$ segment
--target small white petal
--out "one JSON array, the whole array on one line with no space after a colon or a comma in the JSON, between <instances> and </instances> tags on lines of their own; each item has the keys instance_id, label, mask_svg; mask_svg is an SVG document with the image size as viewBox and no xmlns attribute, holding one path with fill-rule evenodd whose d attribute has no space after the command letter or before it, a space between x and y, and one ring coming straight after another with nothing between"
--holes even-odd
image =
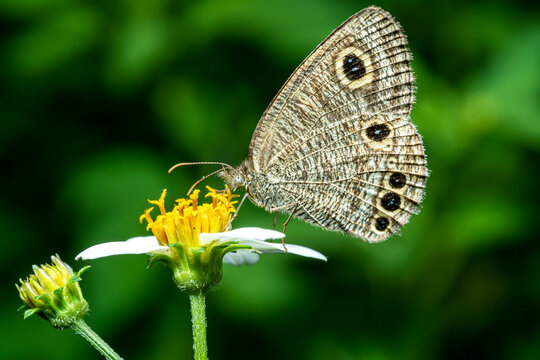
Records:
<instances>
[{"instance_id":1,"label":"small white petal","mask_svg":"<svg viewBox=\"0 0 540 360\"><path fill-rule=\"evenodd\" d=\"M256 253L249 250L238 250L236 251L227 253L223 258L223 263L236 266L247 265L252 265L259 261L259 254Z\"/></svg>"},{"instance_id":2,"label":"small white petal","mask_svg":"<svg viewBox=\"0 0 540 360\"><path fill-rule=\"evenodd\" d=\"M85 250L76 256L75 260L84 259L82 260L94 259L113 255L132 254L140 254L152 252L160 250L166 250L169 248L160 244L154 236L147 236L145 237L136 237L125 241L115 242L109 242L95 245Z\"/></svg>"},{"instance_id":3,"label":"small white petal","mask_svg":"<svg viewBox=\"0 0 540 360\"><path fill-rule=\"evenodd\" d=\"M244 228L240 228L229 231L217 233L201 233L199 237L200 243L203 246L208 245L215 241L223 242L228 241L257 240L261 241L265 240L276 239L282 239L286 235L278 231L261 228L253 227L246 227Z\"/></svg>"},{"instance_id":4,"label":"small white petal","mask_svg":"<svg viewBox=\"0 0 540 360\"><path fill-rule=\"evenodd\" d=\"M263 253L287 253L294 254L306 257L309 257L326 261L327 259L324 255L312 249L305 247L297 245L290 244L286 244L284 249L283 244L279 243L270 243L262 241L256 240L242 240L239 244L250 246L255 249Z\"/></svg>"}]
</instances>

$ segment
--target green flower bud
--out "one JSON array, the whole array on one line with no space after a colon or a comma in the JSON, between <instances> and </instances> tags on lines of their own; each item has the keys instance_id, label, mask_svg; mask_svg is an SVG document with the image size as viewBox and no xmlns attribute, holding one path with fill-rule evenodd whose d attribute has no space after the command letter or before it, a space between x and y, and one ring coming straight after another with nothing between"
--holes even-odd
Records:
<instances>
[{"instance_id":1,"label":"green flower bud","mask_svg":"<svg viewBox=\"0 0 540 360\"><path fill-rule=\"evenodd\" d=\"M24 316L25 319L36 313L48 321L55 327L61 329L70 326L76 321L83 318L88 310L88 304L83 297L79 284L80 276L89 266L82 268L75 276L70 266L60 260L59 256L51 256L53 264L44 264L39 267L35 265L33 266L34 274L29 275L26 280L20 280L20 285L16 284L20 297L24 303L22 309L26 309Z\"/></svg>"}]
</instances>

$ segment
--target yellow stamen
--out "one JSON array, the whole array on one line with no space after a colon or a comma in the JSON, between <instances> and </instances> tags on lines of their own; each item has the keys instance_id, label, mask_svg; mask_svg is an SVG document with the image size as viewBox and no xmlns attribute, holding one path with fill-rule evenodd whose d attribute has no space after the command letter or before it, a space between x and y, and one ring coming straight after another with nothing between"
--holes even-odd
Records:
<instances>
[{"instance_id":1,"label":"yellow stamen","mask_svg":"<svg viewBox=\"0 0 540 360\"><path fill-rule=\"evenodd\" d=\"M139 217L140 224L145 218L148 224L146 230L148 231L151 227L154 222L150 214L151 212L154 208L152 207L148 209Z\"/></svg>"},{"instance_id":2,"label":"yellow stamen","mask_svg":"<svg viewBox=\"0 0 540 360\"><path fill-rule=\"evenodd\" d=\"M156 205L159 207L161 214L162 215L166 215L165 204L164 206L164 201L166 194L166 189L164 189L159 199L157 200L148 200L149 203L155 205Z\"/></svg>"},{"instance_id":3,"label":"yellow stamen","mask_svg":"<svg viewBox=\"0 0 540 360\"><path fill-rule=\"evenodd\" d=\"M230 201L239 195L232 195L228 187L223 193L219 193L214 189L207 187L208 192L204 197L212 197L212 203L198 203L200 190L195 190L188 198L176 199L176 206L169 212L165 211L164 201L166 190L164 190L159 200L149 200L150 203L159 206L161 214L157 216L155 222L150 215L151 209L146 210L144 214L140 216L140 221L145 219L148 223L147 230L151 230L161 244L165 245L169 245L180 242L190 248L200 246L199 237L200 233L209 233L222 232L230 221L231 215L236 210L233 204L237 201Z\"/></svg>"},{"instance_id":4,"label":"yellow stamen","mask_svg":"<svg viewBox=\"0 0 540 360\"><path fill-rule=\"evenodd\" d=\"M198 196L200 192L201 191L197 189L193 191L192 195L190 195L190 198L192 201L193 210L197 210L198 204Z\"/></svg>"}]
</instances>

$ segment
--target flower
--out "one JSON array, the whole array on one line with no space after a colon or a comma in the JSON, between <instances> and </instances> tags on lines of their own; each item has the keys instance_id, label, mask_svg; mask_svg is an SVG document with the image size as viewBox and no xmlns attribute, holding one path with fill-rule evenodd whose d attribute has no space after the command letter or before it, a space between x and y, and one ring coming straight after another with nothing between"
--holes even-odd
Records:
<instances>
[{"instance_id":1,"label":"flower","mask_svg":"<svg viewBox=\"0 0 540 360\"><path fill-rule=\"evenodd\" d=\"M151 215L153 208L147 209L139 219L148 221L147 230L151 230L155 236L137 237L121 242L111 242L95 245L81 252L76 258L84 260L122 254L139 254L146 253L150 255L150 265L158 261L164 261L173 271L173 278L179 287L191 292L205 290L216 285L222 279L222 262L237 265L257 263L259 253L290 253L325 260L325 256L313 250L300 246L265 242L272 239L283 239L286 235L277 231L253 227L249 227L230 230L231 215L236 212L234 199L239 195L233 195L228 188L222 193L207 186L208 192L205 197L213 199L210 203L199 203L199 190L195 190L189 199L178 199L175 206L170 212L166 211L164 202L166 194L165 189L158 200L147 200L159 208L160 214L154 219Z\"/></svg>"},{"instance_id":2,"label":"flower","mask_svg":"<svg viewBox=\"0 0 540 360\"><path fill-rule=\"evenodd\" d=\"M88 310L88 304L83 297L79 286L80 276L89 266L83 268L75 276L70 266L60 260L57 255L51 257L53 264L45 264L40 267L33 265L34 274L29 275L24 281L20 279L20 286L16 284L20 297L24 303L23 309L26 309L24 316L25 319L35 313L37 313L51 322L54 327L61 328L71 326L73 322L84 317Z\"/></svg>"}]
</instances>

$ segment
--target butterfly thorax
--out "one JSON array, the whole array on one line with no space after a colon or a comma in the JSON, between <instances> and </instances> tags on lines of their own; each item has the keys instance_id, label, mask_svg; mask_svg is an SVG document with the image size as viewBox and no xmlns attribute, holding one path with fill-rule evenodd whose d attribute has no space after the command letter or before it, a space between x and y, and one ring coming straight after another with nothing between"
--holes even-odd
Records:
<instances>
[{"instance_id":1,"label":"butterfly thorax","mask_svg":"<svg viewBox=\"0 0 540 360\"><path fill-rule=\"evenodd\" d=\"M275 211L280 208L285 207L291 203L289 197L284 194L277 180L272 176L256 172L252 168L247 160L237 168L224 170L218 174L230 188L234 191L241 187L245 187L250 196L250 200L257 206L262 207L269 211Z\"/></svg>"},{"instance_id":2,"label":"butterfly thorax","mask_svg":"<svg viewBox=\"0 0 540 360\"><path fill-rule=\"evenodd\" d=\"M250 194L250 198L253 203L258 206L264 208L268 211L273 212L287 208L291 203L292 201L289 197L283 190L276 178L270 175L259 173L249 173L246 184L246 190Z\"/></svg>"}]
</instances>

